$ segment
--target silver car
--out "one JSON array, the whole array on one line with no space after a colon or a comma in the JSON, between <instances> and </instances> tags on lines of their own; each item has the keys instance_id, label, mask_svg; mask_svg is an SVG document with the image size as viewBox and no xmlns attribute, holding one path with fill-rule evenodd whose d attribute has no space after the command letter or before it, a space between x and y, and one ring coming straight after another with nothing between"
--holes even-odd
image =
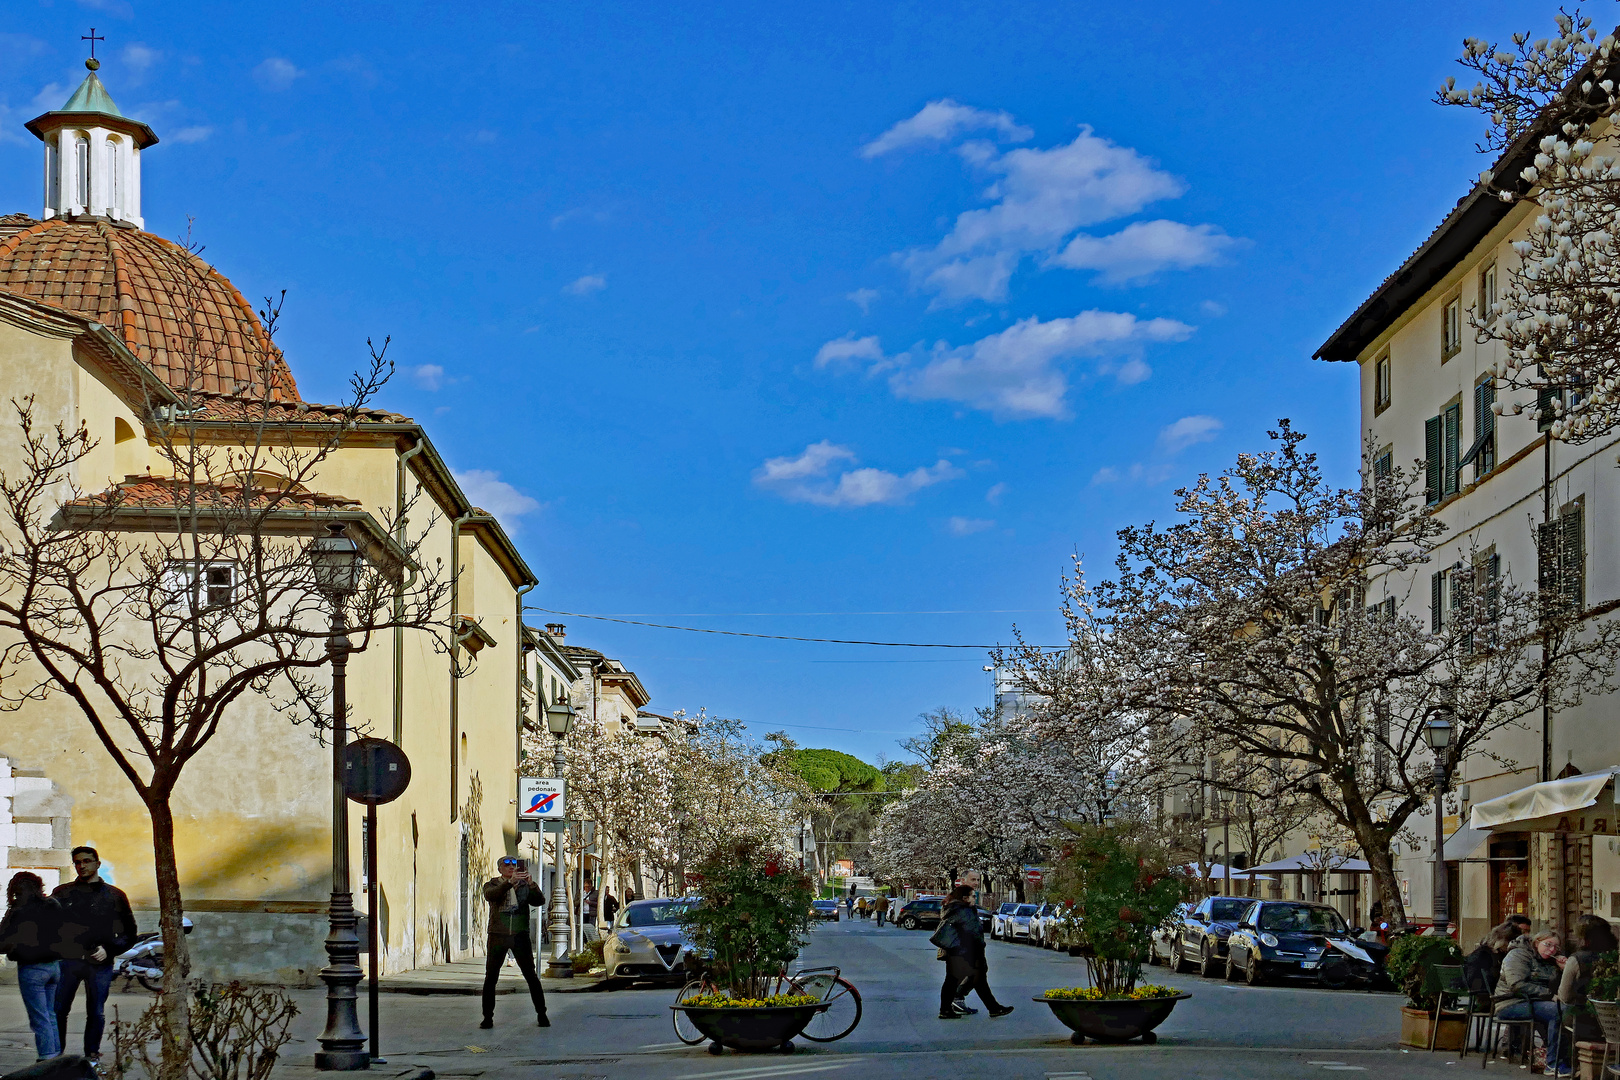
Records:
<instances>
[{"instance_id":1,"label":"silver car","mask_svg":"<svg viewBox=\"0 0 1620 1080\"><path fill-rule=\"evenodd\" d=\"M626 905L618 912L604 946L604 964L608 979L683 981L686 977L685 956L693 948L680 929L679 920L696 902L694 898L638 900Z\"/></svg>"}]
</instances>

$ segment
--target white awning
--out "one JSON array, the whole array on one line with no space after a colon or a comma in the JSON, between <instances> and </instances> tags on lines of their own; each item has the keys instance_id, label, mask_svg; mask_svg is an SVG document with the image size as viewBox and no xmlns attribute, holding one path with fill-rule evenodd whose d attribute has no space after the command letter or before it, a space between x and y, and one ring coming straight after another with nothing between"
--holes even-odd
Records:
<instances>
[{"instance_id":1,"label":"white awning","mask_svg":"<svg viewBox=\"0 0 1620 1080\"><path fill-rule=\"evenodd\" d=\"M1209 864L1209 879L1225 879L1229 877L1236 879L1249 880L1251 876L1247 871L1237 868L1229 868L1222 864ZM1197 878L1201 878L1199 863L1187 863L1185 868L1190 876ZM1276 880L1260 874L1254 874L1252 880Z\"/></svg>"},{"instance_id":2,"label":"white awning","mask_svg":"<svg viewBox=\"0 0 1620 1080\"><path fill-rule=\"evenodd\" d=\"M1323 870L1318 859L1312 853L1304 853L1253 868L1255 873L1317 873ZM1371 873L1370 865L1364 860L1352 858L1325 868L1330 873Z\"/></svg>"},{"instance_id":3,"label":"white awning","mask_svg":"<svg viewBox=\"0 0 1620 1080\"><path fill-rule=\"evenodd\" d=\"M1470 826L1475 830L1546 832L1617 835L1613 780L1620 769L1612 767L1597 772L1534 784L1473 806L1470 819Z\"/></svg>"},{"instance_id":4,"label":"white awning","mask_svg":"<svg viewBox=\"0 0 1620 1080\"><path fill-rule=\"evenodd\" d=\"M1443 861L1461 861L1471 858L1490 836L1490 831L1464 826L1459 828L1446 838L1443 847Z\"/></svg>"}]
</instances>

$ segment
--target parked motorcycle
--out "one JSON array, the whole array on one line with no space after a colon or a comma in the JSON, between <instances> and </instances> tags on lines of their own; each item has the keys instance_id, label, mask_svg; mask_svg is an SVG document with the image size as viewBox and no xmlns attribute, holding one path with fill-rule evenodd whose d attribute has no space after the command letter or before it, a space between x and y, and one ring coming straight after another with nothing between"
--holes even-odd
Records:
<instances>
[{"instance_id":1,"label":"parked motorcycle","mask_svg":"<svg viewBox=\"0 0 1620 1080\"><path fill-rule=\"evenodd\" d=\"M123 976L135 979L144 989L154 992L161 990L164 967L164 953L161 932L150 932L139 936L131 947L114 959L113 972L115 976ZM189 935L193 928L192 920L182 917L182 932Z\"/></svg>"}]
</instances>

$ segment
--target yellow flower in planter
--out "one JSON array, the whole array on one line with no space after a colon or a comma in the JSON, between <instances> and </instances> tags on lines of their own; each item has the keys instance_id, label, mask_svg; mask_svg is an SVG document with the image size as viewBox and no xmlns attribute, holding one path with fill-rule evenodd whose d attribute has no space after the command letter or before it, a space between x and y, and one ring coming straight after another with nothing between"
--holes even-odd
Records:
<instances>
[{"instance_id":1,"label":"yellow flower in planter","mask_svg":"<svg viewBox=\"0 0 1620 1080\"><path fill-rule=\"evenodd\" d=\"M711 994L687 999L681 1002L682 1005L704 1008L740 1009L786 1007L799 1007L819 1004L819 1000L812 995L792 994L780 994L765 998L735 998L722 994Z\"/></svg>"},{"instance_id":2,"label":"yellow flower in planter","mask_svg":"<svg viewBox=\"0 0 1620 1080\"><path fill-rule=\"evenodd\" d=\"M1179 992L1173 988L1160 985L1145 984L1135 987L1129 994L1105 998L1103 991L1097 987L1085 988L1073 987L1047 989L1043 996L1049 1000L1099 1001L1104 1000L1149 1000L1176 996Z\"/></svg>"}]
</instances>

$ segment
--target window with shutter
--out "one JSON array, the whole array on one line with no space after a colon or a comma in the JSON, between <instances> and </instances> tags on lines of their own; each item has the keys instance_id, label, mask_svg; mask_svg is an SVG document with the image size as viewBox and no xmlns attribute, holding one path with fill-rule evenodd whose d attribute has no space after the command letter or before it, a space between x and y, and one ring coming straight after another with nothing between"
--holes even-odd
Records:
<instances>
[{"instance_id":1,"label":"window with shutter","mask_svg":"<svg viewBox=\"0 0 1620 1080\"><path fill-rule=\"evenodd\" d=\"M1393 476L1393 450L1387 450L1374 459L1373 466L1373 474L1375 479L1383 479Z\"/></svg>"},{"instance_id":2,"label":"window with shutter","mask_svg":"<svg viewBox=\"0 0 1620 1080\"><path fill-rule=\"evenodd\" d=\"M1553 406L1555 402L1561 405L1563 396L1559 390L1543 388L1537 391L1537 431L1546 431L1550 428L1556 416Z\"/></svg>"},{"instance_id":3,"label":"window with shutter","mask_svg":"<svg viewBox=\"0 0 1620 1080\"><path fill-rule=\"evenodd\" d=\"M1537 572L1538 588L1543 608L1550 613L1556 612L1558 605L1557 599L1561 591L1560 584L1559 538L1561 532L1560 521L1540 523L1537 527Z\"/></svg>"},{"instance_id":4,"label":"window with shutter","mask_svg":"<svg viewBox=\"0 0 1620 1080\"><path fill-rule=\"evenodd\" d=\"M1446 606L1446 570L1431 573L1431 631L1438 634L1444 629L1447 615Z\"/></svg>"},{"instance_id":5,"label":"window with shutter","mask_svg":"<svg viewBox=\"0 0 1620 1080\"><path fill-rule=\"evenodd\" d=\"M1474 475L1476 479L1488 473L1495 467L1496 457L1495 434L1495 414L1492 407L1496 399L1496 390L1493 381L1488 380L1477 385L1474 394L1474 443L1469 452L1474 462Z\"/></svg>"},{"instance_id":6,"label":"window with shutter","mask_svg":"<svg viewBox=\"0 0 1620 1080\"><path fill-rule=\"evenodd\" d=\"M1483 605L1482 618L1488 622L1490 626L1487 639L1482 645L1493 646L1497 643L1496 626L1500 616L1499 598L1500 594L1500 556L1493 552L1480 559L1476 567L1476 580L1480 585L1483 597Z\"/></svg>"},{"instance_id":7,"label":"window with shutter","mask_svg":"<svg viewBox=\"0 0 1620 1080\"><path fill-rule=\"evenodd\" d=\"M1443 419L1437 416L1427 420L1425 427L1425 462L1426 502L1431 505L1439 502L1442 498L1443 448Z\"/></svg>"},{"instance_id":8,"label":"window with shutter","mask_svg":"<svg viewBox=\"0 0 1620 1080\"><path fill-rule=\"evenodd\" d=\"M1443 496L1455 495L1459 489L1459 464L1461 455L1460 438L1460 404L1447 407L1443 414L1444 426L1444 463Z\"/></svg>"},{"instance_id":9,"label":"window with shutter","mask_svg":"<svg viewBox=\"0 0 1620 1080\"><path fill-rule=\"evenodd\" d=\"M1375 387L1374 402L1376 415L1387 409L1391 401L1392 387L1392 380L1391 357L1387 353L1375 362Z\"/></svg>"},{"instance_id":10,"label":"window with shutter","mask_svg":"<svg viewBox=\"0 0 1620 1080\"><path fill-rule=\"evenodd\" d=\"M1562 607L1566 612L1575 613L1584 609L1584 515L1582 506L1577 505L1560 516L1558 545L1559 563L1559 590Z\"/></svg>"},{"instance_id":11,"label":"window with shutter","mask_svg":"<svg viewBox=\"0 0 1620 1080\"><path fill-rule=\"evenodd\" d=\"M1394 620L1396 616L1396 598L1390 597L1383 602L1383 607L1386 619L1390 621Z\"/></svg>"},{"instance_id":12,"label":"window with shutter","mask_svg":"<svg viewBox=\"0 0 1620 1080\"><path fill-rule=\"evenodd\" d=\"M1492 263L1481 272L1479 293L1480 309L1480 316L1488 322L1495 321L1489 309L1497 302L1497 271L1496 264Z\"/></svg>"},{"instance_id":13,"label":"window with shutter","mask_svg":"<svg viewBox=\"0 0 1620 1080\"><path fill-rule=\"evenodd\" d=\"M1460 298L1454 298L1444 306L1442 321L1442 362L1460 351L1461 339Z\"/></svg>"}]
</instances>

